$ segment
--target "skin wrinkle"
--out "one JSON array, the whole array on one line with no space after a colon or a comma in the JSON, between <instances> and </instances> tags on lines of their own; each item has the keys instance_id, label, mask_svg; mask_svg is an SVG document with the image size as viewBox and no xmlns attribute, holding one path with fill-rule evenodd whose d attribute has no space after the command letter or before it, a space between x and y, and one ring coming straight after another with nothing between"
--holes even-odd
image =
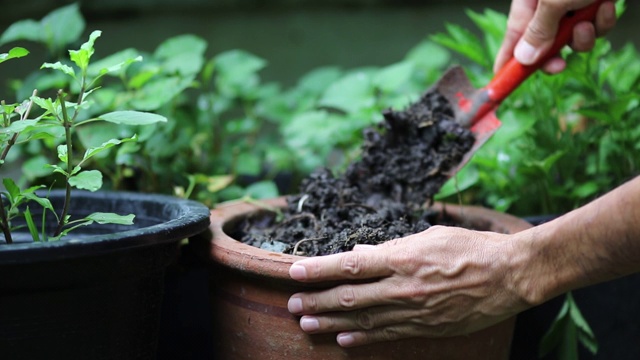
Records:
<instances>
[{"instance_id":1,"label":"skin wrinkle","mask_svg":"<svg viewBox=\"0 0 640 360\"><path fill-rule=\"evenodd\" d=\"M352 285L343 285L338 292L338 302L340 306L343 310L351 310L357 306L357 300L355 295L354 290Z\"/></svg>"}]
</instances>

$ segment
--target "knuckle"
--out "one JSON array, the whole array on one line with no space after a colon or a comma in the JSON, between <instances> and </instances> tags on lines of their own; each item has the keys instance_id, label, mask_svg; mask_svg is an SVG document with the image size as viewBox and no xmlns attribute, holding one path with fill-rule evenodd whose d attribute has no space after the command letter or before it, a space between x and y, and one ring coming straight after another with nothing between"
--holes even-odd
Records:
<instances>
[{"instance_id":1,"label":"knuckle","mask_svg":"<svg viewBox=\"0 0 640 360\"><path fill-rule=\"evenodd\" d=\"M390 341L397 340L403 338L403 334L398 328L392 327L387 327L380 330L380 337L385 341Z\"/></svg>"},{"instance_id":2,"label":"knuckle","mask_svg":"<svg viewBox=\"0 0 640 360\"><path fill-rule=\"evenodd\" d=\"M357 315L356 316L356 325L360 328L365 330L369 330L373 328L374 327L374 323L373 318L369 311L365 309L365 310L358 311Z\"/></svg>"},{"instance_id":3,"label":"knuckle","mask_svg":"<svg viewBox=\"0 0 640 360\"><path fill-rule=\"evenodd\" d=\"M350 309L354 307L357 303L353 287L349 285L345 285L339 289L337 294L338 298L337 298L339 306L344 309Z\"/></svg>"},{"instance_id":4,"label":"knuckle","mask_svg":"<svg viewBox=\"0 0 640 360\"><path fill-rule=\"evenodd\" d=\"M527 29L529 36L530 36L534 39L540 42L544 42L549 40L553 38L553 34L550 33L547 29L537 22L531 22L528 27Z\"/></svg>"},{"instance_id":5,"label":"knuckle","mask_svg":"<svg viewBox=\"0 0 640 360\"><path fill-rule=\"evenodd\" d=\"M310 296L302 299L304 304L303 308L309 313L314 313L318 312L318 303L316 297L312 296Z\"/></svg>"},{"instance_id":6,"label":"knuckle","mask_svg":"<svg viewBox=\"0 0 640 360\"><path fill-rule=\"evenodd\" d=\"M346 274L353 276L356 276L362 272L363 268L363 262L362 258L361 253L355 252L345 253L345 256L341 259L340 266L341 271Z\"/></svg>"}]
</instances>

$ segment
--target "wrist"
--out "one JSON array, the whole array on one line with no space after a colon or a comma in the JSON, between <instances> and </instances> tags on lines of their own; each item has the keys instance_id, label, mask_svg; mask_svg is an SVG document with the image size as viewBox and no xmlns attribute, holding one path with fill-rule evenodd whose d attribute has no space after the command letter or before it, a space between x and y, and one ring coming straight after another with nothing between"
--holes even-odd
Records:
<instances>
[{"instance_id":1,"label":"wrist","mask_svg":"<svg viewBox=\"0 0 640 360\"><path fill-rule=\"evenodd\" d=\"M569 290L569 286L571 275L566 273L567 268L562 266L563 261L560 249L553 249L554 243L550 241L549 229L539 226L512 235L510 258L509 263L511 276L509 285L517 296L530 307L539 305Z\"/></svg>"}]
</instances>

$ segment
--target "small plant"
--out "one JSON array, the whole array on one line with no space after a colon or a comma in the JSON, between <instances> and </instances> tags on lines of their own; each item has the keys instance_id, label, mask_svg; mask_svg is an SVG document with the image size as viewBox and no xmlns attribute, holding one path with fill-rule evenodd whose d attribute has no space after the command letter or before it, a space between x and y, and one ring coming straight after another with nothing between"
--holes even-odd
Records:
<instances>
[{"instance_id":1,"label":"small plant","mask_svg":"<svg viewBox=\"0 0 640 360\"><path fill-rule=\"evenodd\" d=\"M0 129L0 167L5 166L10 152L14 146L33 146L38 149L55 148L55 162L43 165L53 181L47 185L38 185L21 188L13 178L2 177L4 189L0 203L0 228L7 244L13 243L13 233L22 227L26 226L33 241L49 241L58 240L74 229L94 223L132 224L134 216L97 212L82 218L74 218L69 209L73 189L96 191L102 187L102 173L98 170L85 169L93 160L119 145L138 141L138 135L121 138L111 138L96 146L76 150L75 133L78 128L97 122L107 122L120 125L146 125L168 121L165 117L150 113L129 110L109 112L98 116L87 116L95 104L92 99L99 90L99 79L110 73L117 72L135 62L140 61L139 57L129 58L110 66L98 69L94 74L90 74L90 61L94 51L94 43L102 32L94 31L79 50L69 50L69 58L66 62L44 63L40 69L48 69L61 73L68 78L69 88L56 91L53 98L40 97L36 90L23 103L7 104L3 101L0 110L2 121ZM65 200L62 209L54 209L47 197L47 190L59 184L65 189ZM9 53L0 55L0 62L28 54L23 48L14 48ZM30 206L35 205L43 207L42 225L36 224ZM55 217L57 226L49 232L44 225L45 214L50 214ZM18 218L24 219L25 225L19 225Z\"/></svg>"}]
</instances>

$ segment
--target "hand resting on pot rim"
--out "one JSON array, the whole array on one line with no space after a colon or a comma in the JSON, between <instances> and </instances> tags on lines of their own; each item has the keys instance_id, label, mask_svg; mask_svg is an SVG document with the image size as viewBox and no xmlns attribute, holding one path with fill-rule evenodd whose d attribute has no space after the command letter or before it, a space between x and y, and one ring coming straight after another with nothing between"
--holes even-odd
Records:
<instances>
[{"instance_id":1,"label":"hand resting on pot rim","mask_svg":"<svg viewBox=\"0 0 640 360\"><path fill-rule=\"evenodd\" d=\"M345 347L412 337L436 337L468 334L494 324L570 290L605 281L640 271L640 177L636 177L598 199L553 221L510 235L452 227L434 226L423 232L374 246L356 246L352 252L300 260L290 267L290 277L301 282L340 280L347 283L327 290L294 294L287 303L290 313L301 316L299 325L307 333L337 333L337 342ZM531 63L544 52L557 29L557 23L567 12L591 4L594 0L513 0L505 40L496 60L495 69L499 70L514 52L517 59L524 64ZM615 10L612 2L605 1L600 7L595 23L580 23L574 29L573 49L580 51L591 50L596 37L605 33L615 25ZM547 62L546 71L553 73L564 69L563 59L555 58Z\"/></svg>"}]
</instances>

